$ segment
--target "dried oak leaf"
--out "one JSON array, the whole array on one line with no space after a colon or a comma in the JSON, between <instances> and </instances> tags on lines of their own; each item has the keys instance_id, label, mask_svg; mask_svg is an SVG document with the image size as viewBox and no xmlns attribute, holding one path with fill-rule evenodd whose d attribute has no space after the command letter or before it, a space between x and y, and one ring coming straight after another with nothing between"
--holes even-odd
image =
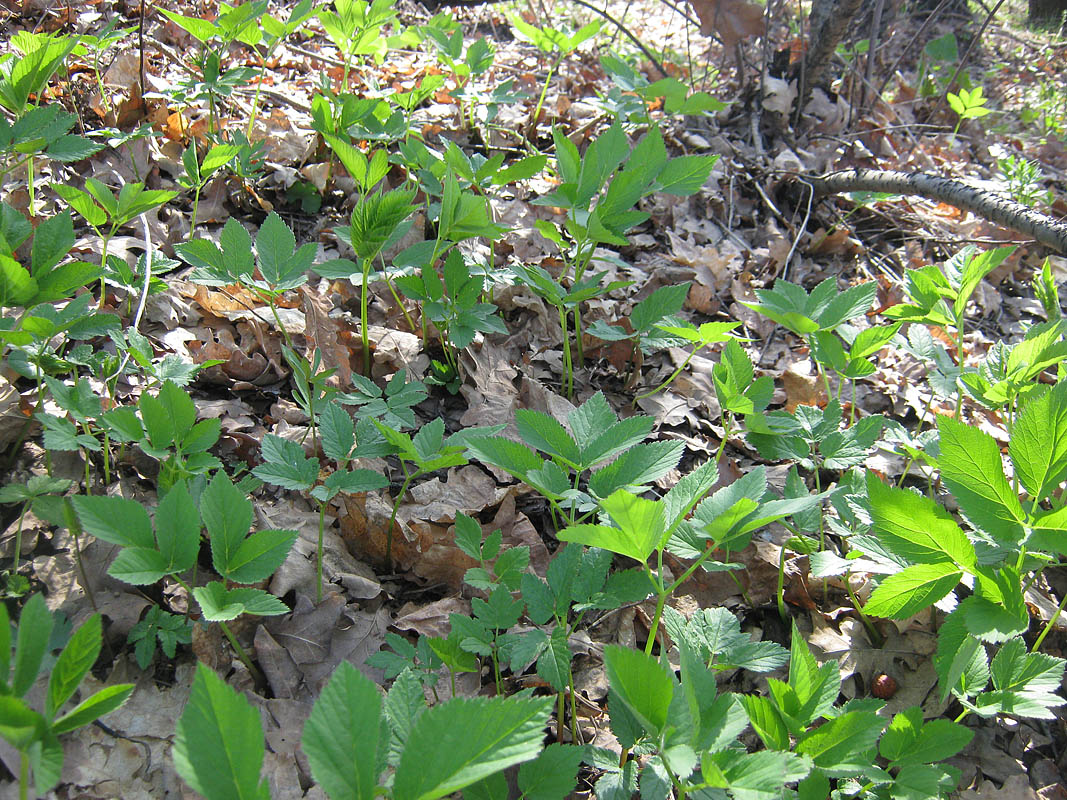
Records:
<instances>
[{"instance_id":1,"label":"dried oak leaf","mask_svg":"<svg viewBox=\"0 0 1067 800\"><path fill-rule=\"evenodd\" d=\"M763 18L764 10L762 6L740 0L691 0L691 4L701 23L700 30L705 35L717 33L727 48L733 47L737 42L749 36L757 36L762 34L764 30Z\"/></svg>"}]
</instances>

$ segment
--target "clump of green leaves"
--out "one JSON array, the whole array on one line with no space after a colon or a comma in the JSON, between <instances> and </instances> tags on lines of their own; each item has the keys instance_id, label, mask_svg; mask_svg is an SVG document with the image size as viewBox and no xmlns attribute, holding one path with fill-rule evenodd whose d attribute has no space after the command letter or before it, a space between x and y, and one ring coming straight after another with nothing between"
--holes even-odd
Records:
<instances>
[{"instance_id":1,"label":"clump of green leaves","mask_svg":"<svg viewBox=\"0 0 1067 800\"><path fill-rule=\"evenodd\" d=\"M6 606L0 602L0 704L3 708L3 724L0 728L0 736L19 753L21 768L18 780L20 795L26 797L32 770L35 795L44 795L59 782L64 759L63 748L57 737L89 724L122 706L134 689L133 684L115 684L104 688L81 700L75 707L64 714L60 713L95 663L100 652L102 640L102 622L99 614L93 615L75 631L56 659L51 657L54 620L41 595L35 594L28 600L22 610L12 653L12 628ZM25 698L47 663L49 677L43 712L32 709Z\"/></svg>"},{"instance_id":2,"label":"clump of green leaves","mask_svg":"<svg viewBox=\"0 0 1067 800\"><path fill-rule=\"evenodd\" d=\"M516 410L516 426L524 444L500 436L471 439L468 451L479 460L502 469L536 490L548 499L559 519L574 524L596 510L597 501L619 490L637 491L663 476L678 463L684 446L678 442L644 442L654 425L652 417L635 416L619 421L602 393L598 392L569 414L566 427L549 414L527 409ZM547 461L538 452L548 455Z\"/></svg>"},{"instance_id":3,"label":"clump of green leaves","mask_svg":"<svg viewBox=\"0 0 1067 800\"><path fill-rule=\"evenodd\" d=\"M383 699L378 687L349 663L342 663L321 693L304 728L301 743L316 782L331 800L385 796L397 800L436 800L477 784L494 797L507 790L503 770L521 764L518 780L520 788L541 797L561 800L573 789L581 750L557 745L543 750L544 728L551 710L551 698L528 697L458 698L427 709L420 683L411 671L403 672ZM269 798L267 779L261 776L265 748L259 711L208 668L200 664L187 707L178 722L174 748L175 768L185 781L208 800L228 800L234 797Z\"/></svg>"}]
</instances>

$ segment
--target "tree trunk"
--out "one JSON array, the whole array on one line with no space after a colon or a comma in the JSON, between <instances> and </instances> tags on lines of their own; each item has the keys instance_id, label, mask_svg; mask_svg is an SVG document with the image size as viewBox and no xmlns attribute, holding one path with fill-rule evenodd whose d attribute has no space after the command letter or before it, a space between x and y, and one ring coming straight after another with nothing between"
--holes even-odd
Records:
<instances>
[{"instance_id":1,"label":"tree trunk","mask_svg":"<svg viewBox=\"0 0 1067 800\"><path fill-rule=\"evenodd\" d=\"M1029 22L1060 23L1064 14L1067 14L1067 0L1029 0Z\"/></svg>"}]
</instances>

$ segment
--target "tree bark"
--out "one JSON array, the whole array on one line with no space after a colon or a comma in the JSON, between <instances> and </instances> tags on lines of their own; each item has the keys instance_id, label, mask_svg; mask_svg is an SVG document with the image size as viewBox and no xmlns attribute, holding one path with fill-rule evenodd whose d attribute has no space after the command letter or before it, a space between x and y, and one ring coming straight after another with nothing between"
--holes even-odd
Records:
<instances>
[{"instance_id":1,"label":"tree bark","mask_svg":"<svg viewBox=\"0 0 1067 800\"><path fill-rule=\"evenodd\" d=\"M860 8L862 0L820 0L813 4L809 19L810 28L809 45L805 60L805 67L802 79L802 89L797 100L797 108L803 108L813 88L823 84L832 57L852 18Z\"/></svg>"},{"instance_id":2,"label":"tree bark","mask_svg":"<svg viewBox=\"0 0 1067 800\"><path fill-rule=\"evenodd\" d=\"M1046 246L1067 255L1067 224L1035 211L1028 207L994 193L967 184L959 180L929 174L857 169L815 177L805 177L806 181L812 184L817 196L856 191L870 191L919 196L963 209L1010 229L1031 237Z\"/></svg>"},{"instance_id":3,"label":"tree bark","mask_svg":"<svg viewBox=\"0 0 1067 800\"><path fill-rule=\"evenodd\" d=\"M1059 23L1066 12L1067 14L1067 0L1029 0L1028 9L1028 18L1030 22Z\"/></svg>"}]
</instances>

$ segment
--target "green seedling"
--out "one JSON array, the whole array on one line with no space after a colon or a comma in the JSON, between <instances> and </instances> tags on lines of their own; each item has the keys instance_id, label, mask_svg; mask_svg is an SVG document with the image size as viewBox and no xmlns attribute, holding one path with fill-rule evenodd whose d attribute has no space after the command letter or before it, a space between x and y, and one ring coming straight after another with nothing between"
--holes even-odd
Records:
<instances>
[{"instance_id":1,"label":"green seedling","mask_svg":"<svg viewBox=\"0 0 1067 800\"><path fill-rule=\"evenodd\" d=\"M236 88L245 84L256 75L255 68L244 66L223 70L222 63L231 45L236 41L251 46L258 44L264 35L260 20L268 10L267 0L257 0L234 6L221 5L218 17L213 21L198 17L185 16L168 10L161 11L170 21L190 34L201 45L193 60L196 70L190 77L179 82L173 91L174 99L182 105L203 99L207 99L210 117L209 128L212 132L218 131L218 99L230 96Z\"/></svg>"},{"instance_id":2,"label":"green seedling","mask_svg":"<svg viewBox=\"0 0 1067 800\"><path fill-rule=\"evenodd\" d=\"M983 96L983 90L981 86L976 86L971 90L961 87L958 94L947 93L946 98L951 108L957 114L958 119L952 135L953 142L964 120L980 118L993 112L985 106L989 99Z\"/></svg>"},{"instance_id":3,"label":"green seedling","mask_svg":"<svg viewBox=\"0 0 1067 800\"><path fill-rule=\"evenodd\" d=\"M0 729L0 736L19 753L20 768L18 777L19 797L23 800L28 797L32 770L34 796L43 796L59 782L64 760L63 748L57 737L87 725L122 706L134 689L133 684L113 684L83 698L75 707L64 714L60 713L94 665L100 653L102 638L102 622L99 614L94 614L77 629L55 659L50 656L53 648L50 642L55 622L41 595L36 594L29 599L22 609L12 654L12 627L5 604L0 604L0 703L3 707L4 724ZM43 713L31 708L25 697L34 685L47 661L49 675Z\"/></svg>"},{"instance_id":4,"label":"green seedling","mask_svg":"<svg viewBox=\"0 0 1067 800\"><path fill-rule=\"evenodd\" d=\"M84 218L102 240L100 273L107 269L109 243L119 229L143 214L170 201L177 195L177 191L157 190L146 190L143 183L128 183L123 185L116 197L103 182L91 177L85 179L85 189L81 190L66 184L53 184L52 187L60 197ZM106 303L106 288L102 277L100 307Z\"/></svg>"},{"instance_id":5,"label":"green seedling","mask_svg":"<svg viewBox=\"0 0 1067 800\"><path fill-rule=\"evenodd\" d=\"M356 205L351 216L351 225L336 228L337 236L350 245L355 252L359 264L344 269L320 270L319 274L327 278L355 278L358 274L361 280L360 316L364 374L369 378L371 357L368 326L369 284L374 261L388 245L400 238L411 225L405 222L417 208L410 204L415 194L408 190L394 190L386 192L380 191L374 194L365 194ZM353 147L350 153L341 148L334 151L347 153L341 160L367 193L384 177L388 169L384 150L377 150L369 160ZM390 281L389 286L399 307L403 307Z\"/></svg>"},{"instance_id":6,"label":"green seedling","mask_svg":"<svg viewBox=\"0 0 1067 800\"><path fill-rule=\"evenodd\" d=\"M670 376L658 386L648 392L636 396L635 401L655 394L665 389L685 368L699 351L716 343L726 342L733 338L728 333L741 324L740 322L724 323L716 323L711 322L702 324L698 327L692 324L676 325L668 325L656 324L657 328L666 334L674 336L694 346L682 364L672 372Z\"/></svg>"},{"instance_id":7,"label":"green seedling","mask_svg":"<svg viewBox=\"0 0 1067 800\"><path fill-rule=\"evenodd\" d=\"M110 451L108 431L101 424L102 400L86 379L76 378L70 386L55 378L44 376L44 381L53 400L67 416L61 417L41 411L34 415L44 429L43 441L49 451L80 451L84 459L84 470L85 490L90 492L90 463L89 452L104 452L104 483L110 483ZM104 440L103 446L98 438L102 433Z\"/></svg>"},{"instance_id":8,"label":"green seedling","mask_svg":"<svg viewBox=\"0 0 1067 800\"><path fill-rule=\"evenodd\" d=\"M1038 382L1038 378L1049 369L1063 363L1067 357L1067 322L1060 316L1051 321L1032 326L1021 341L1012 346L1000 341L995 342L976 371L962 375L961 382L969 394L988 408L1004 411L1003 419L1010 434L1019 405L1047 390L1047 385Z\"/></svg>"},{"instance_id":9,"label":"green seedling","mask_svg":"<svg viewBox=\"0 0 1067 800\"><path fill-rule=\"evenodd\" d=\"M144 453L160 462L159 489L162 494L181 481L208 473L221 467L221 462L208 451L218 442L221 429L219 419L196 420L196 408L189 394L169 379L161 385L157 394L142 393L136 411L131 407L119 407L103 413L99 418L110 436L123 443L136 443Z\"/></svg>"},{"instance_id":10,"label":"green seedling","mask_svg":"<svg viewBox=\"0 0 1067 800\"><path fill-rule=\"evenodd\" d=\"M123 548L109 568L108 574L132 585L150 585L170 576L196 601L205 622L216 622L252 675L260 678L260 673L225 623L246 613L263 617L288 613L286 605L267 591L249 586L269 578L284 561L298 535L296 531L268 530L249 533L253 514L251 501L219 470L199 495L199 509L184 483L173 486L156 508L155 527L143 505L121 497L79 496L72 501L85 532ZM193 588L181 575L194 568L200 548L202 526L207 529L214 570L221 579Z\"/></svg>"},{"instance_id":11,"label":"green seedling","mask_svg":"<svg viewBox=\"0 0 1067 800\"><path fill-rule=\"evenodd\" d=\"M877 292L877 284L873 281L857 285L843 291L839 291L836 278L827 278L815 287L809 294L799 285L780 279L776 281L773 289L757 289L756 294L759 302L743 304L776 322L807 341L810 351L815 354L817 342L816 334L836 331L845 323L861 316L869 309ZM831 394L829 380L821 362L816 359L816 364L824 380L827 394Z\"/></svg>"},{"instance_id":12,"label":"green seedling","mask_svg":"<svg viewBox=\"0 0 1067 800\"><path fill-rule=\"evenodd\" d=\"M259 75L256 84L256 89L245 137L251 139L258 111L260 95L268 63L278 48L289 38L298 32L314 13L314 0L301 0L298 4L291 8L285 21L280 20L268 13L263 13L259 20L261 28L262 38L259 44L263 46L264 50L260 57L261 63Z\"/></svg>"},{"instance_id":13,"label":"green seedling","mask_svg":"<svg viewBox=\"0 0 1067 800\"><path fill-rule=\"evenodd\" d=\"M95 35L84 33L78 37L78 46L72 51L73 55L80 56L91 55L91 68L105 112L111 114L112 106L101 76L100 63L105 53L137 29L133 27L117 28L118 16L108 22L104 29Z\"/></svg>"},{"instance_id":14,"label":"green seedling","mask_svg":"<svg viewBox=\"0 0 1067 800\"><path fill-rule=\"evenodd\" d=\"M133 645L136 660L141 669L148 669L155 655L158 646L168 658L175 659L177 644L190 644L192 635L192 624L188 618L167 612L156 606L151 606L143 619L138 622L128 633L128 642Z\"/></svg>"},{"instance_id":15,"label":"green seedling","mask_svg":"<svg viewBox=\"0 0 1067 800\"><path fill-rule=\"evenodd\" d=\"M190 237L195 233L200 193L215 172L229 164L236 156L239 148L235 145L216 144L207 151L201 160L197 153L197 147L194 139L182 154L182 162L186 174L178 177L178 183L184 188L192 191L194 195L192 215L190 223Z\"/></svg>"},{"instance_id":16,"label":"green seedling","mask_svg":"<svg viewBox=\"0 0 1067 800\"><path fill-rule=\"evenodd\" d=\"M650 416L637 416L619 420L600 391L569 414L566 427L550 415L527 409L516 410L516 426L525 445L504 437L485 437L472 439L467 449L474 458L502 469L540 493L549 500L557 523L574 524L581 521L597 508L597 502L619 490L641 491L677 465L685 446L677 442L645 442L655 422ZM547 460L538 455L537 450L548 456Z\"/></svg>"},{"instance_id":17,"label":"green seedling","mask_svg":"<svg viewBox=\"0 0 1067 800\"><path fill-rule=\"evenodd\" d=\"M317 577L316 602L321 602L323 587L322 568L326 504L340 493L353 494L384 488L389 484L382 474L366 469L346 469L351 460L379 453L376 443L369 447L356 445L357 429L348 413L335 403L329 403L322 409L319 420L324 454L337 463L338 469L330 474L320 483L319 459L305 456L303 447L294 442L269 434L263 438L261 453L264 462L252 470L252 474L264 481L288 489L308 492L319 504L319 521L316 568ZM374 428L363 424L360 439L376 439Z\"/></svg>"},{"instance_id":18,"label":"green seedling","mask_svg":"<svg viewBox=\"0 0 1067 800\"><path fill-rule=\"evenodd\" d=\"M496 313L496 305L481 301L485 279L479 275L471 275L469 267L459 250L454 249L448 255L442 269L443 281L433 266L425 266L418 276L404 276L397 278L396 284L406 296L421 303L424 338L426 318L433 322L441 337L446 364L453 370L458 371L458 352L469 346L478 332L507 334L508 330L503 321Z\"/></svg>"},{"instance_id":19,"label":"green seedling","mask_svg":"<svg viewBox=\"0 0 1067 800\"><path fill-rule=\"evenodd\" d=\"M724 431L715 459L715 463L720 463L725 446L733 431L737 416L761 415L772 400L774 390L773 381L768 375L756 379L752 362L735 337L731 337L720 352L719 362L713 367L712 376L716 394L722 413Z\"/></svg>"},{"instance_id":20,"label":"green seedling","mask_svg":"<svg viewBox=\"0 0 1067 800\"><path fill-rule=\"evenodd\" d=\"M607 272L597 273L576 281L568 288L554 278L540 266L516 263L512 268L519 280L549 304L556 308L562 333L564 374L561 381L561 387L567 397L574 397L574 359L572 355L569 319L573 312L576 322L576 339L580 347L581 335L579 309L582 302L605 295L611 291L629 286L630 282L614 281L602 286L601 282Z\"/></svg>"},{"instance_id":21,"label":"green seedling","mask_svg":"<svg viewBox=\"0 0 1067 800\"><path fill-rule=\"evenodd\" d=\"M78 261L65 261L75 243L72 217L68 211L42 221L34 230L21 213L4 204L0 209L0 307L29 309L40 304L50 304L71 297L76 290L101 276L101 266ZM16 256L16 250L33 235L28 266L24 266ZM35 326L25 318L19 322L4 320L10 331L17 323L31 338Z\"/></svg>"},{"instance_id":22,"label":"green seedling","mask_svg":"<svg viewBox=\"0 0 1067 800\"><path fill-rule=\"evenodd\" d=\"M997 160L997 165L1008 193L1016 202L1033 208L1039 201L1051 205L1054 200L1054 196L1051 190L1043 190L1040 183L1046 178L1038 161L1028 160L1018 154L1011 154Z\"/></svg>"},{"instance_id":23,"label":"green seedling","mask_svg":"<svg viewBox=\"0 0 1067 800\"><path fill-rule=\"evenodd\" d=\"M909 302L886 309L882 314L891 319L921 323L925 325L941 327L952 334L956 344L956 360L960 377L966 373L966 355L964 345L964 325L967 304L981 281L1014 252L1014 247L997 248L980 253L972 246L968 246L944 264L943 269L935 265L907 271L905 278L905 289ZM957 397L956 412L958 418L962 410L962 388L957 378L955 392Z\"/></svg>"},{"instance_id":24,"label":"green seedling","mask_svg":"<svg viewBox=\"0 0 1067 800\"><path fill-rule=\"evenodd\" d=\"M413 407L425 400L428 395L424 383L418 380L406 381L406 371L402 368L387 382L384 389L365 377L353 374L351 377L354 391L339 395L337 399L342 404L355 406L354 416L359 420L376 419L388 426L400 430L417 428Z\"/></svg>"},{"instance_id":25,"label":"green seedling","mask_svg":"<svg viewBox=\"0 0 1067 800\"><path fill-rule=\"evenodd\" d=\"M697 192L707 179L717 159L713 156L686 156L669 159L658 127L653 127L636 146L631 147L620 124L616 122L588 147L583 158L561 129L553 129L556 148L556 168L561 182L552 193L537 199L534 203L565 209L567 218L562 226L541 219L535 223L539 232L559 248L564 267L557 290L551 285L556 282L539 267L529 266L515 272L560 311L565 345L565 384L571 385L567 317L573 312L579 363L582 359L581 302L619 286L599 287L593 285L601 279L584 279L598 245L626 246L625 234L632 228L648 219L648 213L637 211L634 207L642 197L657 191L683 196Z\"/></svg>"},{"instance_id":26,"label":"green seedling","mask_svg":"<svg viewBox=\"0 0 1067 800\"><path fill-rule=\"evenodd\" d=\"M315 781L330 800L382 797L398 800L437 800L474 785L492 784L495 797L505 782L503 770L522 763L517 784L526 792L563 783L554 793L533 795L560 800L574 788L580 750L570 747L565 762L558 757L559 745L543 750L543 731L551 710L551 699L527 697L455 699L428 709L418 680L410 670L401 674L383 699L377 686L350 664L342 663L324 688L304 728L301 743ZM174 749L176 769L185 781L208 800L226 800L233 797L269 799L268 780L261 776L265 748L259 711L208 668L199 664L189 702L178 723ZM392 769L391 781L383 781L386 769Z\"/></svg>"},{"instance_id":27,"label":"green seedling","mask_svg":"<svg viewBox=\"0 0 1067 800\"><path fill-rule=\"evenodd\" d=\"M839 375L838 396L839 401L844 381L848 381L852 388L852 401L850 409L850 424L854 421L856 410L856 380L873 375L877 368L869 358L879 352L894 338L901 327L901 322L886 326L873 326L860 331L845 322L834 331L816 331L813 337L815 348L811 354L819 364L833 369Z\"/></svg>"},{"instance_id":28,"label":"green seedling","mask_svg":"<svg viewBox=\"0 0 1067 800\"><path fill-rule=\"evenodd\" d=\"M335 259L315 265L316 244L310 241L298 248L292 231L276 213L271 212L258 231L255 241L255 256L253 256L252 239L243 226L233 218L227 221L220 236L220 247L210 240L198 239L176 245L175 250L183 260L195 267L189 279L210 286L241 285L254 293L269 306L277 326L290 349L296 349L277 311L277 300L284 292L306 284L308 270L325 275L334 273L339 267L352 264L342 259Z\"/></svg>"},{"instance_id":29,"label":"green seedling","mask_svg":"<svg viewBox=\"0 0 1067 800\"><path fill-rule=\"evenodd\" d=\"M631 341L633 346L633 362L638 363L639 354L650 354L677 342L679 338L667 335L659 328L660 324L679 325L683 322L676 315L682 310L691 284L687 283L663 286L656 289L647 297L635 304L628 317L628 327L608 324L602 320L597 320L587 328L589 333L605 341Z\"/></svg>"},{"instance_id":30,"label":"green seedling","mask_svg":"<svg viewBox=\"0 0 1067 800\"><path fill-rule=\"evenodd\" d=\"M41 498L59 496L66 492L73 484L72 480L55 478L45 475L33 475L24 483L9 483L0 488L0 503L7 504L22 503L15 535L13 561L5 583L5 589L8 596L20 597L29 591L29 581L19 575L19 562L21 555L23 524L26 512L40 505Z\"/></svg>"},{"instance_id":31,"label":"green seedling","mask_svg":"<svg viewBox=\"0 0 1067 800\"><path fill-rule=\"evenodd\" d=\"M529 24L516 15L511 20L512 25L519 36L535 45L542 53L551 58L547 76L537 103L530 119L531 127L537 126L545 98L553 75L565 58L582 44L599 33L602 26L601 19L589 23L572 33L568 33L545 24L539 27Z\"/></svg>"},{"instance_id":32,"label":"green seedling","mask_svg":"<svg viewBox=\"0 0 1067 800\"><path fill-rule=\"evenodd\" d=\"M411 483L419 477L438 470L468 464L466 451L471 440L497 433L503 429L504 425L466 428L445 438L444 431L444 420L439 416L422 426L413 437L388 426L375 419L370 420L378 429L399 460L404 477L403 483L395 498L389 524L385 557L387 564L392 568L392 542L397 513Z\"/></svg>"},{"instance_id":33,"label":"green seedling","mask_svg":"<svg viewBox=\"0 0 1067 800\"><path fill-rule=\"evenodd\" d=\"M4 163L0 177L24 165L30 164L35 157L43 156L62 163L72 163L88 158L101 150L103 146L81 136L70 133L77 122L77 114L65 113L60 105L34 106L10 123L5 119L0 121L0 156ZM32 191L32 173L29 189Z\"/></svg>"}]
</instances>

